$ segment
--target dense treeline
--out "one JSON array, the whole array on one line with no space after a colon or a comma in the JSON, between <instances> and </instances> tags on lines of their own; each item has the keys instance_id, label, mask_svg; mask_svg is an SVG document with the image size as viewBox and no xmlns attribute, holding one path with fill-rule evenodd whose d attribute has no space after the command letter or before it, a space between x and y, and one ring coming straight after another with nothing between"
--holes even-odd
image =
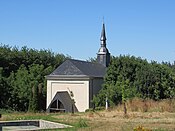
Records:
<instances>
[{"instance_id":1,"label":"dense treeline","mask_svg":"<svg viewBox=\"0 0 175 131\"><path fill-rule=\"evenodd\" d=\"M59 54L55 54L48 50L40 50L30 49L26 47L19 49L16 47L10 47L7 45L0 45L0 108L21 111L40 111L45 110L46 98L46 83L45 76L49 74L66 59L70 57ZM110 66L108 67L106 75L104 79L103 87L99 94L95 97L93 102L98 106L104 106L106 97L107 97L110 105L116 105L121 102L131 98L138 97L144 99L150 99L157 100L170 98L171 99L175 97L175 65L173 64L162 62L161 64L154 61L150 62L146 60L132 56L120 56L118 57L112 57ZM92 62L96 60L91 59Z\"/></svg>"},{"instance_id":2,"label":"dense treeline","mask_svg":"<svg viewBox=\"0 0 175 131\"><path fill-rule=\"evenodd\" d=\"M100 92L94 99L96 106L104 106L105 104L105 98L107 97L110 104L111 105L116 105L131 98L138 97L144 99L150 99L157 100L170 98L170 99L175 97L175 65L173 64L162 62L161 64L154 61L150 62L150 63L140 58L137 58L133 56L121 56L117 57L112 57L111 63L107 70L107 72L105 78L105 82L101 91Z\"/></svg>"},{"instance_id":3,"label":"dense treeline","mask_svg":"<svg viewBox=\"0 0 175 131\"><path fill-rule=\"evenodd\" d=\"M0 48L0 108L15 110L20 111L40 111L45 109L46 97L46 83L45 76L49 74L67 58L69 58L61 54L55 54L52 52L48 50L42 50L30 49L26 47L21 47L23 48L19 49L16 47L10 47L7 45L2 45L1 43Z\"/></svg>"}]
</instances>

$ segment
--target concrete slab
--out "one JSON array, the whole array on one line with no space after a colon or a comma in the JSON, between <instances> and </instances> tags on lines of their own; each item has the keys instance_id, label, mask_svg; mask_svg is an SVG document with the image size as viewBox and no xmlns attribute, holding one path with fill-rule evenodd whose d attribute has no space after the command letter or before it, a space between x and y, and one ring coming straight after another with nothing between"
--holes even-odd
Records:
<instances>
[{"instance_id":1,"label":"concrete slab","mask_svg":"<svg viewBox=\"0 0 175 131\"><path fill-rule=\"evenodd\" d=\"M59 123L47 121L45 120L19 120L17 121L1 121L0 124L0 131L8 131L6 130L11 131L11 130L16 131L30 131L35 130L48 129L52 129L65 128L72 127L72 126Z\"/></svg>"}]
</instances>

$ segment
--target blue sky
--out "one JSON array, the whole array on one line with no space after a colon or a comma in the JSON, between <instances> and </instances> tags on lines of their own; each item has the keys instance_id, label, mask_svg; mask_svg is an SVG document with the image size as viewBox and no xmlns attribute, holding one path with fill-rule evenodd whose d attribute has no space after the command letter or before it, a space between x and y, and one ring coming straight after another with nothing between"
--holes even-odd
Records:
<instances>
[{"instance_id":1,"label":"blue sky","mask_svg":"<svg viewBox=\"0 0 175 131\"><path fill-rule=\"evenodd\" d=\"M51 49L53 52L66 54L76 59L86 60L92 57L96 57L96 54L100 46L100 36L102 27L103 17L105 22L107 39L107 46L111 54L115 56L124 55L133 55L137 57L141 57L148 60L154 60L159 62L164 61L168 61L173 62L175 59L175 0L85 0L12 0L0 0L0 43L19 47L26 46L30 48L41 49Z\"/></svg>"}]
</instances>

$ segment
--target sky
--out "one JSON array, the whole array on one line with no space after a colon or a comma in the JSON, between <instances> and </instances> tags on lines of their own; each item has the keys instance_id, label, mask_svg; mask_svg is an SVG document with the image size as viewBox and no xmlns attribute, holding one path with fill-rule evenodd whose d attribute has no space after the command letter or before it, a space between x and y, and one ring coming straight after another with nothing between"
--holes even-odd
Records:
<instances>
[{"instance_id":1,"label":"sky","mask_svg":"<svg viewBox=\"0 0 175 131\"><path fill-rule=\"evenodd\" d=\"M112 56L128 55L140 57L149 61L154 60L160 62L164 61L173 63L175 60L175 0L0 0L0 43L12 46L16 46L20 48L24 46L40 50L41 49L47 49L57 53L68 55L75 59L85 60L96 57L98 50L100 47L100 37L102 28L103 18L105 23L107 42L107 46Z\"/></svg>"}]
</instances>

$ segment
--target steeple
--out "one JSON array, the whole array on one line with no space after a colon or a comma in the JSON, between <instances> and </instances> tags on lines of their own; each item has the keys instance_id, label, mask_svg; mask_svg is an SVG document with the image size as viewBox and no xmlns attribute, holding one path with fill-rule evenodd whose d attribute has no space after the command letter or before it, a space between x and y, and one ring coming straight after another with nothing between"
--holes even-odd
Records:
<instances>
[{"instance_id":1,"label":"steeple","mask_svg":"<svg viewBox=\"0 0 175 131\"><path fill-rule=\"evenodd\" d=\"M100 40L106 42L106 38L105 29L105 24L103 22L102 33L101 31L101 36ZM105 44L106 44L106 43L105 42Z\"/></svg>"},{"instance_id":2,"label":"steeple","mask_svg":"<svg viewBox=\"0 0 175 131\"><path fill-rule=\"evenodd\" d=\"M105 66L105 67L109 67L108 66L110 62L110 54L107 48L106 47L106 37L105 28L105 24L103 23L101 35L100 42L101 40L101 46L97 54L97 59L98 63L99 63Z\"/></svg>"}]
</instances>

